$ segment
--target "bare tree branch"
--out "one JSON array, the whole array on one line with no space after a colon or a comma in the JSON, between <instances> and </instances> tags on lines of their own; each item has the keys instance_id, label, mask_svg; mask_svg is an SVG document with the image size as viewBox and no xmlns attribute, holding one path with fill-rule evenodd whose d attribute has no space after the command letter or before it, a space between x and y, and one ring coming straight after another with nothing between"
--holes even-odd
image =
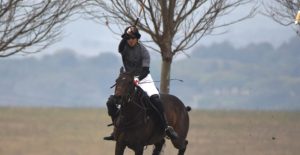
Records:
<instances>
[{"instance_id":1,"label":"bare tree branch","mask_svg":"<svg viewBox=\"0 0 300 155\"><path fill-rule=\"evenodd\" d=\"M300 9L300 0L273 0L272 2L268 1L263 1L264 11L266 11L261 13L263 14L270 17L271 18L276 22L284 26L290 26L294 29L298 36L300 36L300 26L298 25L294 25L295 15L296 17L297 13Z\"/></svg>"},{"instance_id":2,"label":"bare tree branch","mask_svg":"<svg viewBox=\"0 0 300 155\"><path fill-rule=\"evenodd\" d=\"M67 21L72 15L76 13L76 10L82 7L82 2L78 0L46 0L42 1L38 0L36 1L10 0L5 1L1 1L0 10L0 57L7 57L15 54L20 52L31 53L38 52L43 49L47 47L57 41L61 32L62 28L67 22Z\"/></svg>"},{"instance_id":3,"label":"bare tree branch","mask_svg":"<svg viewBox=\"0 0 300 155\"><path fill-rule=\"evenodd\" d=\"M166 42L164 37L170 37L173 48L172 52L175 53L189 49L199 41L203 36L208 35L215 29L236 23L253 16L255 10L253 10L246 16L236 20L221 24L215 25L216 20L224 15L229 13L240 6L250 2L249 0L232 1L224 0L213 0L209 1L205 0L189 0L179 1L175 0L171 1L167 1L163 0L155 1L146 0L146 3L142 0L129 0L125 1L115 0L108 1L98 0L89 1L90 7L87 9L89 14L93 16L94 19L101 21L105 23L122 25L124 27L129 25L127 24L133 24L138 15L139 8L143 5L145 9L142 16L142 21L138 25L140 29L148 34L159 47L162 42Z\"/></svg>"},{"instance_id":4,"label":"bare tree branch","mask_svg":"<svg viewBox=\"0 0 300 155\"><path fill-rule=\"evenodd\" d=\"M158 46L156 48L150 45L149 46L156 51L160 51L163 61L161 79L162 83L166 82L165 78L169 78L170 68L173 56L179 52L183 52L192 47L197 43L198 43L203 36L211 34L215 29L233 24L241 21L252 16L255 11L255 9L251 11L244 17L232 21L228 21L223 23L216 22L222 17L230 13L240 6L254 1L248 0L158 0L154 1L150 0L113 0L109 1L99 0L89 0L86 10L95 19L101 21L106 24L116 24L123 27L134 24L135 20L139 14L139 9L142 5L144 9L140 22L137 26L151 37L152 41ZM161 91L164 93L168 93L166 89L161 87ZM147 43L151 40L147 40ZM165 63L167 65L163 67Z\"/></svg>"}]
</instances>

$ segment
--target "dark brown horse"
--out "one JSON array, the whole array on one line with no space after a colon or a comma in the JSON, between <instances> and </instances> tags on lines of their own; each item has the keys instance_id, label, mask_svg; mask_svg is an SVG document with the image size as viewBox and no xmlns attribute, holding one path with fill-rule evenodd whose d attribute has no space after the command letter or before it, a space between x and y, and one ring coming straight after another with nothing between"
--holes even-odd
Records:
<instances>
[{"instance_id":1,"label":"dark brown horse","mask_svg":"<svg viewBox=\"0 0 300 155\"><path fill-rule=\"evenodd\" d=\"M140 87L134 85L133 80L134 76L130 73L125 72L121 72L117 80L116 79L115 96L121 100L121 104L119 114L117 118L114 123L114 135L116 139L116 143L115 152L116 155L123 155L125 148L128 147L134 151L136 155L142 155L145 146L150 145L155 145L155 149L153 151L153 155L159 155L165 142L165 134L164 129L161 124L159 116L154 108L150 102L149 98ZM190 107L185 107L183 103L176 97L172 95L164 94L160 95L163 104L169 125L173 126L174 129L177 133L179 138L172 141L173 145L179 150L178 153L179 155L183 155L186 149L188 142L186 139L189 127L189 119L188 112L190 109Z\"/></svg>"}]
</instances>

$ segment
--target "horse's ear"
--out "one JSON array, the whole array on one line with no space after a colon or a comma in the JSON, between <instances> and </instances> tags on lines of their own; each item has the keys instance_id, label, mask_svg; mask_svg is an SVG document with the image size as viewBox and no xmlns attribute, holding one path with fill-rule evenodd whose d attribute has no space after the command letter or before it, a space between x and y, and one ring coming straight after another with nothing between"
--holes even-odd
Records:
<instances>
[{"instance_id":1,"label":"horse's ear","mask_svg":"<svg viewBox=\"0 0 300 155\"><path fill-rule=\"evenodd\" d=\"M124 72L124 68L123 65L120 69L120 74L124 73L125 71Z\"/></svg>"}]
</instances>

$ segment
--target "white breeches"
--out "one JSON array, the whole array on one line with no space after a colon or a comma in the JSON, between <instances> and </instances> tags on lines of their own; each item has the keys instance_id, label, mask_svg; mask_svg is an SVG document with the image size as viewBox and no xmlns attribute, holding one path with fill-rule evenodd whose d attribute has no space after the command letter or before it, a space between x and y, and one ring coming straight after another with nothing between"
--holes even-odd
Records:
<instances>
[{"instance_id":1,"label":"white breeches","mask_svg":"<svg viewBox=\"0 0 300 155\"><path fill-rule=\"evenodd\" d=\"M150 97L155 94L158 94L159 96L159 93L155 85L151 75L149 73L143 80L139 81L139 84L138 85L146 92L149 97Z\"/></svg>"}]
</instances>

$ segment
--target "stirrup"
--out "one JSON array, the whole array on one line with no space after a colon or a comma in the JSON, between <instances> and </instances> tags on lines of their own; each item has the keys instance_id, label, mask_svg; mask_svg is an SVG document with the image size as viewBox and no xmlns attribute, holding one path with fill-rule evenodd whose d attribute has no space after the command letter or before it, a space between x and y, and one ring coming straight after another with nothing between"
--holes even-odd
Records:
<instances>
[{"instance_id":1,"label":"stirrup","mask_svg":"<svg viewBox=\"0 0 300 155\"><path fill-rule=\"evenodd\" d=\"M178 136L174 129L172 128L174 127L168 126L167 127L165 130L166 134L171 140L179 138L178 137Z\"/></svg>"}]
</instances>

